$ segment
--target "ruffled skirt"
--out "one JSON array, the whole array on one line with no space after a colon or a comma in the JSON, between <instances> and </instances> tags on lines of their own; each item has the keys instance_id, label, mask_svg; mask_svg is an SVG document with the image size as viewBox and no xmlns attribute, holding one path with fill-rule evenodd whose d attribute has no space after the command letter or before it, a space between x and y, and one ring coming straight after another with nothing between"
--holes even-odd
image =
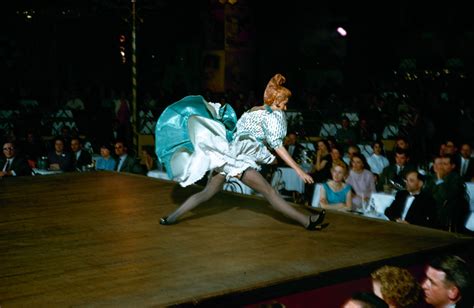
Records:
<instances>
[{"instance_id":1,"label":"ruffled skirt","mask_svg":"<svg viewBox=\"0 0 474 308\"><path fill-rule=\"evenodd\" d=\"M208 171L213 170L225 175L228 178L241 175L248 168L259 170L261 164L270 164L275 158L263 143L257 140L251 135L243 134L241 135L237 134L233 140L229 143L226 137L226 129L223 124L217 121L200 116L191 116L188 120L188 131L194 150L193 152L186 148L178 149L172 156L170 162L170 166L172 170L173 180L177 181L184 187L194 183L202 178Z\"/></svg>"}]
</instances>

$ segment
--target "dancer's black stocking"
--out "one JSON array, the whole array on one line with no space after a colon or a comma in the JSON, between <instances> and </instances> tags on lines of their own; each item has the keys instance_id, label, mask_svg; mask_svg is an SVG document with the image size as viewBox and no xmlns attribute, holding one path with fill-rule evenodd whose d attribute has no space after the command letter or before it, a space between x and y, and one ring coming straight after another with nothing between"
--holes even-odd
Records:
<instances>
[{"instance_id":1,"label":"dancer's black stocking","mask_svg":"<svg viewBox=\"0 0 474 308\"><path fill-rule=\"evenodd\" d=\"M306 215L305 215L298 211L286 202L279 194L263 177L260 173L253 169L249 168L244 173L241 179L243 183L244 183L250 187L254 190L260 193L269 201L273 208L282 213L286 216L298 222L305 227L309 226L310 218ZM319 215L315 215L313 220L313 215L311 218L311 221L316 220Z\"/></svg>"},{"instance_id":2,"label":"dancer's black stocking","mask_svg":"<svg viewBox=\"0 0 474 308\"><path fill-rule=\"evenodd\" d=\"M212 177L207 184L203 190L189 197L182 205L166 218L167 223L174 223L180 216L196 207L200 204L208 200L220 191L221 191L225 182L225 176L219 174L212 176Z\"/></svg>"}]
</instances>

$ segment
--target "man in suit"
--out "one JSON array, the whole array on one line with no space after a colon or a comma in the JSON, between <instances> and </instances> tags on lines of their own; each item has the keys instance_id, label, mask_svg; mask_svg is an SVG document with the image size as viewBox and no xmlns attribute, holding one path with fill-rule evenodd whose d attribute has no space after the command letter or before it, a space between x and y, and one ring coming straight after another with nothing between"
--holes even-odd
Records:
<instances>
[{"instance_id":1,"label":"man in suit","mask_svg":"<svg viewBox=\"0 0 474 308\"><path fill-rule=\"evenodd\" d=\"M428 193L422 190L424 182L424 177L417 170L411 170L406 175L406 190L398 191L392 204L385 210L385 214L390 220L399 222L419 225L429 227L437 227L436 220L436 213L435 202L432 196Z\"/></svg>"},{"instance_id":2,"label":"man in suit","mask_svg":"<svg viewBox=\"0 0 474 308\"><path fill-rule=\"evenodd\" d=\"M71 142L72 158L73 170L76 171L83 171L83 167L91 164L92 162L92 158L90 154L86 151L84 151L82 147L82 143L79 137L72 137Z\"/></svg>"},{"instance_id":3,"label":"man in suit","mask_svg":"<svg viewBox=\"0 0 474 308\"><path fill-rule=\"evenodd\" d=\"M472 290L474 282L472 269L467 262L458 256L449 254L438 256L431 260L425 270L426 277L421 286L424 292L425 302L436 308L449 307L455 307L460 308L467 307L472 308L474 303L474 298Z\"/></svg>"},{"instance_id":4,"label":"man in suit","mask_svg":"<svg viewBox=\"0 0 474 308\"><path fill-rule=\"evenodd\" d=\"M284 146L287 150L288 152L295 161L299 160L303 150L305 149L298 141L297 133L291 132L290 133L289 132L284 140ZM286 166L286 163L282 162L282 164Z\"/></svg>"},{"instance_id":5,"label":"man in suit","mask_svg":"<svg viewBox=\"0 0 474 308\"><path fill-rule=\"evenodd\" d=\"M464 182L457 172L454 171L455 168L454 157L449 155L444 156L437 156L434 160L433 168L434 174L427 185L427 190L433 197L435 201L438 221L441 229L454 232L466 232L465 224L469 210L469 199L466 192L466 188Z\"/></svg>"},{"instance_id":6,"label":"man in suit","mask_svg":"<svg viewBox=\"0 0 474 308\"><path fill-rule=\"evenodd\" d=\"M11 176L22 176L31 175L31 170L26 160L24 158L16 156L16 149L14 143L10 142L3 143L3 157L0 158L0 178Z\"/></svg>"},{"instance_id":7,"label":"man in suit","mask_svg":"<svg viewBox=\"0 0 474 308\"><path fill-rule=\"evenodd\" d=\"M143 169L140 165L138 161L128 153L128 148L123 141L116 141L114 148L115 149L115 153L117 157L116 172L126 172L130 173L143 174L145 173Z\"/></svg>"},{"instance_id":8,"label":"man in suit","mask_svg":"<svg viewBox=\"0 0 474 308\"><path fill-rule=\"evenodd\" d=\"M416 170L415 166L410 164L410 158L408 153L405 149L397 148L395 154L395 164L392 164L384 168L377 182L376 187L377 191L383 191L383 185L392 183L389 181L393 181L401 186L405 186L404 181L408 172L414 170Z\"/></svg>"},{"instance_id":9,"label":"man in suit","mask_svg":"<svg viewBox=\"0 0 474 308\"><path fill-rule=\"evenodd\" d=\"M458 173L465 182L469 182L474 181L474 160L471 156L472 152L470 144L466 143L462 143L460 147L459 154L456 158L455 162L456 164L455 171L459 172Z\"/></svg>"}]
</instances>

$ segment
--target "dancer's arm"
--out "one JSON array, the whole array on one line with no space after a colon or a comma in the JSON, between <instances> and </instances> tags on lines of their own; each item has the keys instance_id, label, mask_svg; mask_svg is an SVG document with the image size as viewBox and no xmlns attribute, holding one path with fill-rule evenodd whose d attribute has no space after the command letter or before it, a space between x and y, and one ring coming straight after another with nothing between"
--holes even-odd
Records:
<instances>
[{"instance_id":1,"label":"dancer's arm","mask_svg":"<svg viewBox=\"0 0 474 308\"><path fill-rule=\"evenodd\" d=\"M296 163L288 152L285 147L281 146L275 149L275 150L279 157L283 159L283 161L285 161L287 165L294 169L300 178L306 183L312 184L314 181L311 176L301 169L301 167Z\"/></svg>"}]
</instances>

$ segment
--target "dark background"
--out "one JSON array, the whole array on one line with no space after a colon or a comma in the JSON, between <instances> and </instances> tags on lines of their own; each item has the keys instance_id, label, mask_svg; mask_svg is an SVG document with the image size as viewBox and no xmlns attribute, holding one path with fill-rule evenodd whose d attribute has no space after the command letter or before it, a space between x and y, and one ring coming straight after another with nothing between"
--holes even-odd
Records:
<instances>
[{"instance_id":1,"label":"dark background","mask_svg":"<svg viewBox=\"0 0 474 308\"><path fill-rule=\"evenodd\" d=\"M323 4L310 1L291 1L281 4L271 1L240 1L233 5L242 7L248 20L242 20L250 34L245 48L252 50L253 64L245 73L251 77L245 89L228 89L243 91L255 90L259 95L270 76L279 71L288 76L288 85L294 92L312 88L337 88L350 93L362 91L379 83L399 78L405 58L415 60L416 66L408 66L405 71L441 70L449 66L452 72L464 74L460 84L470 83L474 45L474 32L468 5L436 5L392 3L366 4L361 5ZM80 0L51 1L13 1L3 3L0 33L0 45L1 103L10 103L23 95L35 96L43 105L58 104L64 89L79 89L89 91L106 91L100 88L130 89L130 38L131 2L115 0ZM200 93L204 90L200 81L203 73L202 53L207 50L224 48L224 28L211 13L224 6L217 1L165 1L137 0L137 41L138 91L140 96L147 92L167 91L170 100L185 94ZM119 51L121 33L126 36L127 63L122 65ZM335 30L340 24L349 32L347 37L340 37ZM31 20L25 17L34 9Z\"/></svg>"}]
</instances>

